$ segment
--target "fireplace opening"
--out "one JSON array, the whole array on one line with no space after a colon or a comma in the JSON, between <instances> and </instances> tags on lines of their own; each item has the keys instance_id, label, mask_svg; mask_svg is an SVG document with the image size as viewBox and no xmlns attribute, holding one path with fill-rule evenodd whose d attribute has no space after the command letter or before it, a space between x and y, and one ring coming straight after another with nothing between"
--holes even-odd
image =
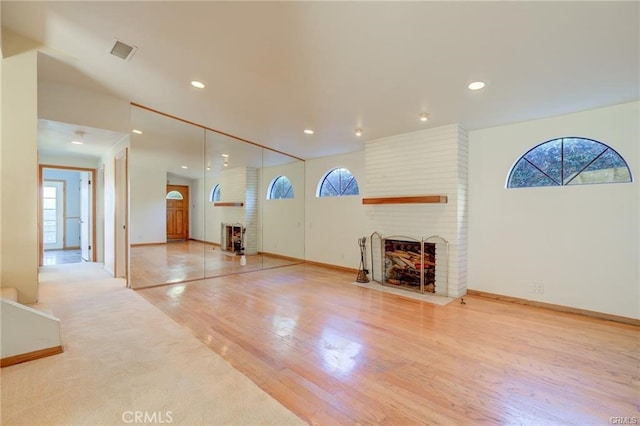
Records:
<instances>
[{"instance_id":1,"label":"fireplace opening","mask_svg":"<svg viewBox=\"0 0 640 426\"><path fill-rule=\"evenodd\" d=\"M388 285L404 288L422 293L426 292L431 293L436 293L436 244L431 242L402 240L398 239L388 239L383 239L384 264L383 262L384 279L383 283Z\"/></svg>"},{"instance_id":2,"label":"fireplace opening","mask_svg":"<svg viewBox=\"0 0 640 426\"><path fill-rule=\"evenodd\" d=\"M240 224L236 224L222 223L221 230L221 250L233 254L243 255L245 249L244 244L245 228Z\"/></svg>"}]
</instances>

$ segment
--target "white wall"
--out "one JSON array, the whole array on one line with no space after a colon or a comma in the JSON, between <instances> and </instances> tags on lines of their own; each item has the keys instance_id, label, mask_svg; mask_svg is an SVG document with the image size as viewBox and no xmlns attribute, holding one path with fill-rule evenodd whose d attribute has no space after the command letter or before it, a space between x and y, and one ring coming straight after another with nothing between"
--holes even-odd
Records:
<instances>
[{"instance_id":1,"label":"white wall","mask_svg":"<svg viewBox=\"0 0 640 426\"><path fill-rule=\"evenodd\" d=\"M363 151L349 154L313 159L305 162L305 223L305 256L307 260L355 269L359 267L360 257L358 238L366 235L366 230L364 210L362 203L362 195L356 196L328 197L319 198L315 196L319 182L329 170L339 167L343 167L349 170L357 180L361 194L366 192L364 157Z\"/></svg>"},{"instance_id":2,"label":"white wall","mask_svg":"<svg viewBox=\"0 0 640 426\"><path fill-rule=\"evenodd\" d=\"M0 245L2 263L0 267L0 286L5 287L15 287L18 291L18 300L22 303L32 303L37 301L38 293L37 273L38 269L38 203L37 112L37 51L29 51L4 58L1 63L2 109L2 118L0 164L2 207L0 227L1 234Z\"/></svg>"},{"instance_id":3,"label":"white wall","mask_svg":"<svg viewBox=\"0 0 640 426\"><path fill-rule=\"evenodd\" d=\"M38 91L38 118L45 119L120 132L128 134L130 130L130 106L129 102L109 95L72 86L48 82L41 82Z\"/></svg>"},{"instance_id":4,"label":"white wall","mask_svg":"<svg viewBox=\"0 0 640 426\"><path fill-rule=\"evenodd\" d=\"M130 183L130 244L155 243L166 243L166 194L167 176L166 172L134 165L135 154L133 152L129 169Z\"/></svg>"},{"instance_id":5,"label":"white wall","mask_svg":"<svg viewBox=\"0 0 640 426\"><path fill-rule=\"evenodd\" d=\"M470 132L469 207L469 288L477 290L640 319L639 228L640 173L639 132L640 103L635 102L595 110ZM505 189L506 178L513 164L530 148L542 142L563 136L576 136L594 139L613 147L628 163L635 179L633 183L531 188ZM544 294L532 294L532 282L540 282L544 287Z\"/></svg>"},{"instance_id":6,"label":"white wall","mask_svg":"<svg viewBox=\"0 0 640 426\"><path fill-rule=\"evenodd\" d=\"M215 243L220 243L220 224L222 221L222 213L223 207L215 207L213 203L209 201L211 189L216 185L220 183L220 176L216 177L208 177L205 179L200 179L194 182L193 190L197 194L194 201L195 205L193 215L193 222L192 226L193 232L192 238L203 241Z\"/></svg>"},{"instance_id":7,"label":"white wall","mask_svg":"<svg viewBox=\"0 0 640 426\"><path fill-rule=\"evenodd\" d=\"M4 359L10 357L61 346L60 323L59 319L45 313L7 299L0 299L1 331L0 358Z\"/></svg>"},{"instance_id":8,"label":"white wall","mask_svg":"<svg viewBox=\"0 0 640 426\"><path fill-rule=\"evenodd\" d=\"M305 225L304 221L305 191L305 166L303 162L297 161L285 165L263 168L262 173L260 197L262 201L262 244L264 252L301 259L304 258L304 233ZM288 199L266 200L267 189L273 180L280 176L286 176L291 182L294 193L294 198Z\"/></svg>"}]
</instances>

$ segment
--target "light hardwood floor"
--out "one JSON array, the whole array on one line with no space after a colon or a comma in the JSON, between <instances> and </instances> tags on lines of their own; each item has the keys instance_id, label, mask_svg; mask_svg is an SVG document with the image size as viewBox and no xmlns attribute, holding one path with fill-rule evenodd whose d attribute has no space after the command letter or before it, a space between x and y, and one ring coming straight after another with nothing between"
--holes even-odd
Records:
<instances>
[{"instance_id":1,"label":"light hardwood floor","mask_svg":"<svg viewBox=\"0 0 640 426\"><path fill-rule=\"evenodd\" d=\"M405 425L414 424L495 424L576 425L610 424L610 417L640 417L640 331L636 326L475 297L440 306L353 285L354 274L316 266L300 265L141 290L137 292L188 330L306 422L321 425L354 424Z\"/></svg>"},{"instance_id":2,"label":"light hardwood floor","mask_svg":"<svg viewBox=\"0 0 640 426\"><path fill-rule=\"evenodd\" d=\"M240 256L222 252L218 246L193 240L175 241L162 244L139 245L131 247L131 288L139 288L153 286L168 283L175 283L239 273L289 265L302 262L294 259L277 257L264 254L249 255L245 256L246 264L241 266Z\"/></svg>"}]
</instances>

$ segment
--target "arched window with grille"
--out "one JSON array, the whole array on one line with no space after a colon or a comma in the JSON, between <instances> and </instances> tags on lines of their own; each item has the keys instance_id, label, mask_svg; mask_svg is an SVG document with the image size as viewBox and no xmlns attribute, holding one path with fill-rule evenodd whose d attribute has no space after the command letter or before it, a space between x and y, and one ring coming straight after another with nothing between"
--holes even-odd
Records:
<instances>
[{"instance_id":1,"label":"arched window with grille","mask_svg":"<svg viewBox=\"0 0 640 426\"><path fill-rule=\"evenodd\" d=\"M285 176L279 176L274 178L269 185L267 192L267 199L271 200L274 199L290 199L294 198L294 193L293 186L290 180Z\"/></svg>"},{"instance_id":2,"label":"arched window with grille","mask_svg":"<svg viewBox=\"0 0 640 426\"><path fill-rule=\"evenodd\" d=\"M354 195L359 195L359 187L356 179L348 169L344 168L334 168L326 173L319 183L316 196L319 197L345 196Z\"/></svg>"},{"instance_id":3,"label":"arched window with grille","mask_svg":"<svg viewBox=\"0 0 640 426\"><path fill-rule=\"evenodd\" d=\"M623 183L632 181L631 172L626 162L619 153L604 143L591 139L576 137L569 137L549 140L532 148L519 158L511 169L507 181L507 188L516 188L550 186L560 186L605 183Z\"/></svg>"}]
</instances>

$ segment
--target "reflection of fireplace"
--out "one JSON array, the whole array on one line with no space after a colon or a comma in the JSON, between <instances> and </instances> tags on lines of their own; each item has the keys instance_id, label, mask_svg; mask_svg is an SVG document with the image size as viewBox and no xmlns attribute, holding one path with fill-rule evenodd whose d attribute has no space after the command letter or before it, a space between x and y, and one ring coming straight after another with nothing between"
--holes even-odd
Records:
<instances>
[{"instance_id":1,"label":"reflection of fireplace","mask_svg":"<svg viewBox=\"0 0 640 426\"><path fill-rule=\"evenodd\" d=\"M240 224L221 223L221 250L240 255L244 255L244 242L245 228Z\"/></svg>"},{"instance_id":2,"label":"reflection of fireplace","mask_svg":"<svg viewBox=\"0 0 640 426\"><path fill-rule=\"evenodd\" d=\"M383 270L384 274L383 284L404 288L422 293L427 292L432 293L436 293L436 244L429 242L413 241L387 238L382 240L383 244L384 258Z\"/></svg>"}]
</instances>

